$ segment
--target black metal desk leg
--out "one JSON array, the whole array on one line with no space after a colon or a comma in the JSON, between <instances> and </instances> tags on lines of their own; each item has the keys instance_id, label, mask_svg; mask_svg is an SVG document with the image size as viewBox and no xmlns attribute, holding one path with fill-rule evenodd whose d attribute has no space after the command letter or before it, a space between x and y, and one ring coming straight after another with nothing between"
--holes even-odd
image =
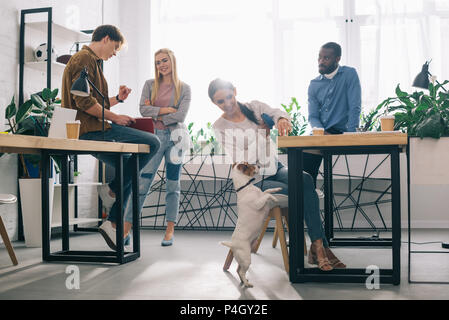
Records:
<instances>
[{"instance_id":1,"label":"black metal desk leg","mask_svg":"<svg viewBox=\"0 0 449 320\"><path fill-rule=\"evenodd\" d=\"M324 159L323 163L324 169L324 193L325 197L324 202L324 227L325 235L329 243L334 236L333 231L333 193L332 170L332 154L328 152L325 152L323 157Z\"/></svg>"},{"instance_id":2,"label":"black metal desk leg","mask_svg":"<svg viewBox=\"0 0 449 320\"><path fill-rule=\"evenodd\" d=\"M288 171L289 189L288 191L289 213L288 217L289 221L289 264L290 282L304 282L300 279L299 275L304 272L304 258L303 245L304 239L303 235L304 225L303 202L303 176L302 172L303 164L302 149L288 148Z\"/></svg>"},{"instance_id":3,"label":"black metal desk leg","mask_svg":"<svg viewBox=\"0 0 449 320\"><path fill-rule=\"evenodd\" d=\"M401 235L401 220L400 197L400 171L399 154L399 150L396 146L391 152L391 172L392 194L392 226L393 266L393 285L400 285L400 257Z\"/></svg>"},{"instance_id":4,"label":"black metal desk leg","mask_svg":"<svg viewBox=\"0 0 449 320\"><path fill-rule=\"evenodd\" d=\"M115 174L115 178L117 182L118 189L116 195L116 201L118 213L116 223L116 247L117 259L120 264L122 264L124 260L123 229L124 208L123 203L123 191L124 187L123 182L123 154L117 154L116 161Z\"/></svg>"},{"instance_id":5,"label":"black metal desk leg","mask_svg":"<svg viewBox=\"0 0 449 320\"><path fill-rule=\"evenodd\" d=\"M132 197L133 213L133 252L138 252L140 257L140 227L139 218L140 214L139 210L139 199L140 195L139 188L139 178L140 174L139 165L139 157L136 153L132 157L131 162L133 166L132 189L133 199Z\"/></svg>"},{"instance_id":6,"label":"black metal desk leg","mask_svg":"<svg viewBox=\"0 0 449 320\"><path fill-rule=\"evenodd\" d=\"M407 205L408 227L408 282L411 283L411 218L410 197L410 157L409 159L410 153L410 138L408 135L407 140L406 152L407 174Z\"/></svg>"},{"instance_id":7,"label":"black metal desk leg","mask_svg":"<svg viewBox=\"0 0 449 320\"><path fill-rule=\"evenodd\" d=\"M62 215L61 219L62 225L62 251L69 251L69 209L68 188L69 176L68 155L60 155L61 163L61 207Z\"/></svg>"},{"instance_id":8,"label":"black metal desk leg","mask_svg":"<svg viewBox=\"0 0 449 320\"><path fill-rule=\"evenodd\" d=\"M42 255L44 261L48 261L50 253L50 219L49 215L50 211L49 206L49 195L50 159L48 152L42 151L41 156L42 154L41 164L42 168L41 187L41 194L42 226Z\"/></svg>"}]
</instances>

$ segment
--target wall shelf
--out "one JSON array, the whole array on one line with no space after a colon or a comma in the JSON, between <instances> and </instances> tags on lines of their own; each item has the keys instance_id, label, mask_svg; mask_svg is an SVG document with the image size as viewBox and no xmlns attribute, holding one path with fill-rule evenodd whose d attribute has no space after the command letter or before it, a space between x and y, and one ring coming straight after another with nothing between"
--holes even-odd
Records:
<instances>
[{"instance_id":1,"label":"wall shelf","mask_svg":"<svg viewBox=\"0 0 449 320\"><path fill-rule=\"evenodd\" d=\"M31 61L29 62L25 62L25 66L32 69L42 72L47 72L47 61ZM59 74L62 74L64 70L66 65L58 62L51 62L52 68L52 72L55 72Z\"/></svg>"},{"instance_id":2,"label":"wall shelf","mask_svg":"<svg viewBox=\"0 0 449 320\"><path fill-rule=\"evenodd\" d=\"M62 39L67 42L73 42L71 43L80 42L89 42L91 39L91 35L85 33L80 31L73 30L59 24L52 22L52 36L58 38ZM46 20L41 22L32 22L26 23L26 26L34 30L39 31L45 33L47 32L48 23Z\"/></svg>"}]
</instances>

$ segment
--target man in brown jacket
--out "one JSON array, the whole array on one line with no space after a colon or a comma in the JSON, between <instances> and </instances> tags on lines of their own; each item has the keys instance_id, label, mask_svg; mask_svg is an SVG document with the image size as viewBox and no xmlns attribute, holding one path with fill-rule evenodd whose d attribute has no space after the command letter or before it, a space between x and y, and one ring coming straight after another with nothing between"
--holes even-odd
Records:
<instances>
[{"instance_id":1,"label":"man in brown jacket","mask_svg":"<svg viewBox=\"0 0 449 320\"><path fill-rule=\"evenodd\" d=\"M148 132L127 127L136 120L128 115L120 115L110 111L111 107L124 101L132 90L127 87L121 85L117 96L109 97L108 86L102 70L102 61L106 61L116 55L126 41L117 27L110 25L103 25L96 28L92 35L92 42L71 57L65 68L62 81L62 106L66 108L77 109L76 119L81 121L80 134L80 139L91 140L103 140L102 123L102 97L95 90L91 90L91 94L87 97L75 96L70 92L72 84L78 79L83 69L87 69L89 79L105 98L104 118L110 122L104 122L104 140L128 143L147 144L150 146L150 154L139 154L139 168L142 170L156 153L160 146L160 142L157 136ZM115 229L118 210L115 200L115 193L118 189L116 178L109 185L105 185L99 188L99 193L105 205L111 207L107 220L98 229L111 249L116 250L116 233ZM125 210L124 234L125 242L129 242L129 232L132 226L132 214L131 205L127 205L130 199L131 189L132 166L127 164L129 157L125 157L123 167L123 206ZM113 156L98 154L97 158L112 166L115 166L115 160ZM139 190L140 196L146 196L148 190ZM141 172L141 180L146 178Z\"/></svg>"}]
</instances>

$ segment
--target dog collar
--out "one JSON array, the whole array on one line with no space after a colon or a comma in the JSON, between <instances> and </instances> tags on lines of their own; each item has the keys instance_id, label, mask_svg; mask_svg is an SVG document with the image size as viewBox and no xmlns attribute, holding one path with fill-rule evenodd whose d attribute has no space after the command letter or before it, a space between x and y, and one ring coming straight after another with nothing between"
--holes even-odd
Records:
<instances>
[{"instance_id":1,"label":"dog collar","mask_svg":"<svg viewBox=\"0 0 449 320\"><path fill-rule=\"evenodd\" d=\"M240 191L247 186L251 184L251 182L252 182L256 179L254 178L251 179L244 185L236 190L236 192L239 192Z\"/></svg>"}]
</instances>

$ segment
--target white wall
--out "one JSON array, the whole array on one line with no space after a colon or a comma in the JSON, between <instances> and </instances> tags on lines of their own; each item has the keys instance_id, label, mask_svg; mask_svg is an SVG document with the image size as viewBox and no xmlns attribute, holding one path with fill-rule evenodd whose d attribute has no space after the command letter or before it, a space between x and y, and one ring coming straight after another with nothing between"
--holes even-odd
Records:
<instances>
[{"instance_id":1,"label":"white wall","mask_svg":"<svg viewBox=\"0 0 449 320\"><path fill-rule=\"evenodd\" d=\"M128 43L127 47L119 53L120 65L120 75L119 77L120 85L126 85L133 90L127 100L116 107L119 113L127 114L134 117L141 117L138 107L143 86L146 80L153 77L154 74L152 70L153 58L153 51L150 47L150 21L149 17L150 11L150 1L146 0L133 0L131 7L128 1L121 0L119 5L120 11L119 24L122 32L126 38Z\"/></svg>"}]
</instances>

